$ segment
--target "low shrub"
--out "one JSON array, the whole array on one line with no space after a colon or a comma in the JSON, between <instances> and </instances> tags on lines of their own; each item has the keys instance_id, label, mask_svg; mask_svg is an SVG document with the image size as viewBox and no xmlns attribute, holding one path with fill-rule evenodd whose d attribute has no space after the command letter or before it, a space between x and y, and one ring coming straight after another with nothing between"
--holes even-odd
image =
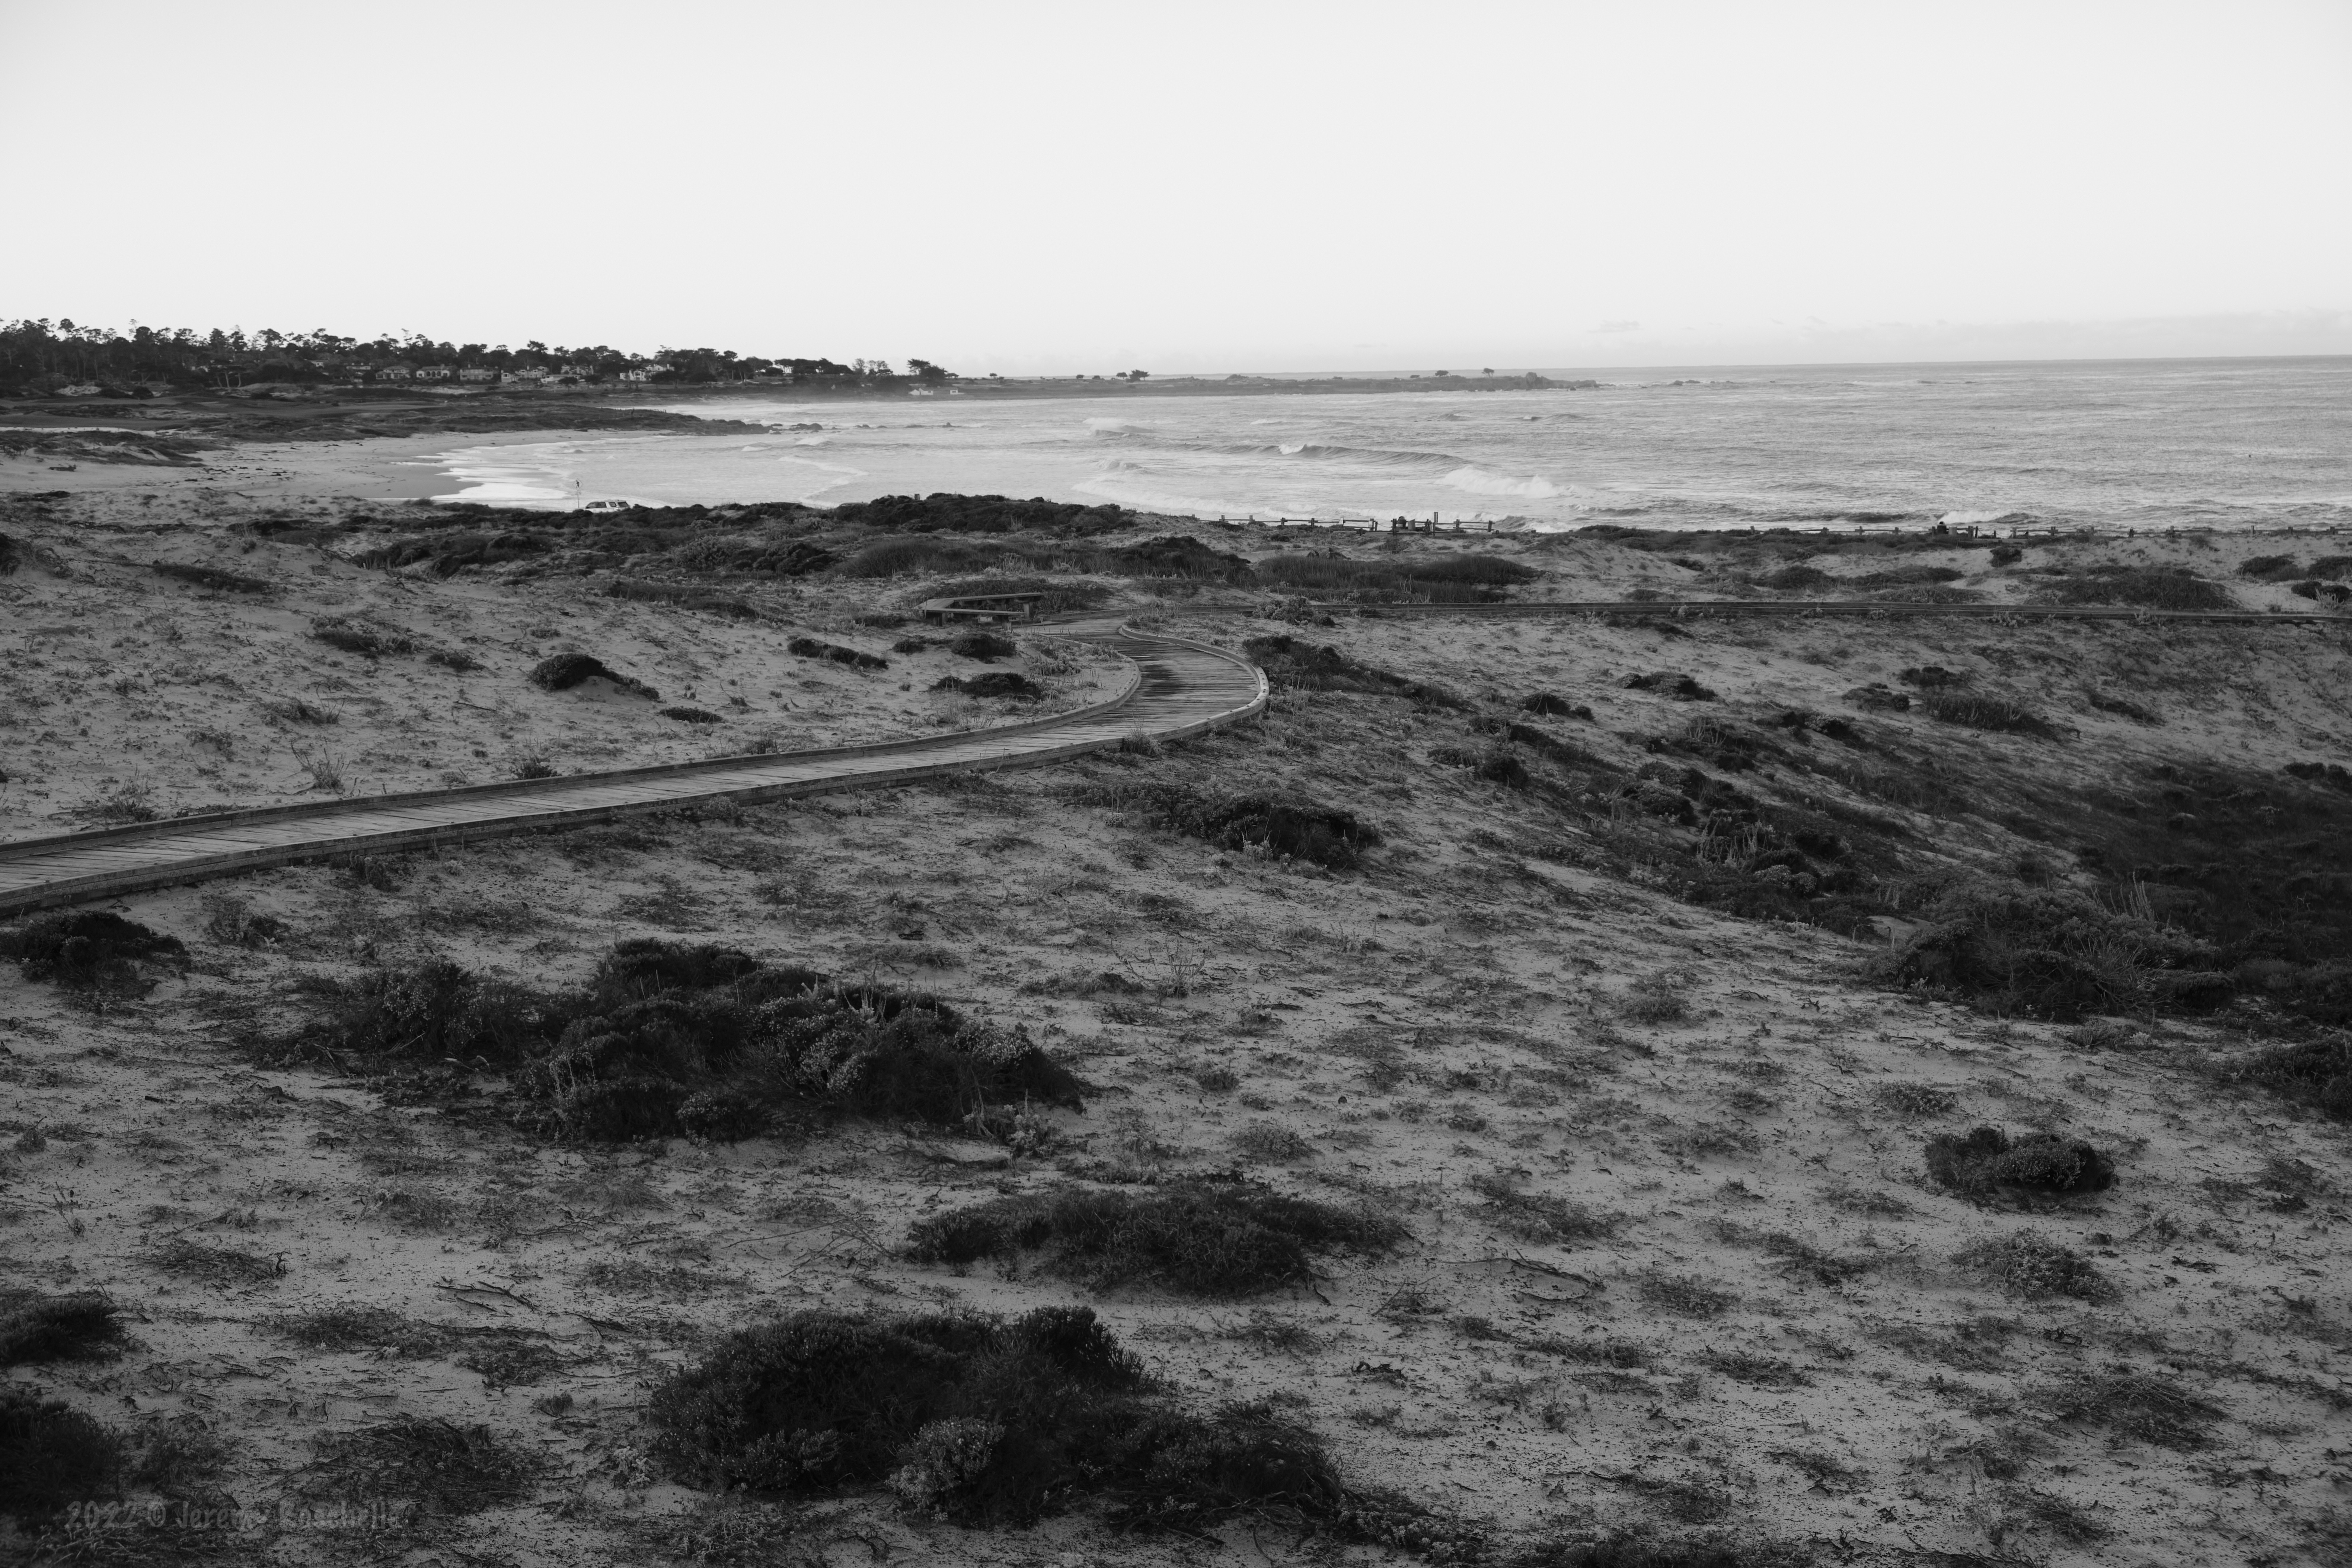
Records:
<instances>
[{"instance_id":1,"label":"low shrub","mask_svg":"<svg viewBox=\"0 0 2352 1568\"><path fill-rule=\"evenodd\" d=\"M1521 710L1541 716L1572 716L1590 722L1593 721L1593 711L1587 706L1571 704L1566 699L1553 693L1538 692L1523 698L1518 706Z\"/></svg>"},{"instance_id":2,"label":"low shrub","mask_svg":"<svg viewBox=\"0 0 2352 1568\"><path fill-rule=\"evenodd\" d=\"M2043 591L2045 601L2061 604L2116 605L2179 612L2232 611L2241 607L2227 591L2180 568L2104 566L2057 580Z\"/></svg>"},{"instance_id":3,"label":"low shrub","mask_svg":"<svg viewBox=\"0 0 2352 1568\"><path fill-rule=\"evenodd\" d=\"M2223 1069L2221 1075L2225 1081L2258 1085L2340 1119L2352 1120L2352 1034L2338 1029L2315 1039L2266 1048Z\"/></svg>"},{"instance_id":4,"label":"low shrub","mask_svg":"<svg viewBox=\"0 0 2352 1568\"><path fill-rule=\"evenodd\" d=\"M948 651L959 657L983 662L1015 655L1019 650L1013 640L974 626L959 632L947 643Z\"/></svg>"},{"instance_id":5,"label":"low shrub","mask_svg":"<svg viewBox=\"0 0 2352 1568\"><path fill-rule=\"evenodd\" d=\"M1465 706L1444 689L1357 663L1333 646L1307 643L1285 632L1246 639L1242 650L1265 671L1271 685L1279 689L1339 692L1402 697L1449 708Z\"/></svg>"},{"instance_id":6,"label":"low shrub","mask_svg":"<svg viewBox=\"0 0 2352 1568\"><path fill-rule=\"evenodd\" d=\"M96 1501L118 1496L126 1462L121 1438L94 1419L59 1401L44 1399L19 1385L0 1385L0 1514L34 1525L54 1519L73 1503Z\"/></svg>"},{"instance_id":7,"label":"low shrub","mask_svg":"<svg viewBox=\"0 0 2352 1568\"><path fill-rule=\"evenodd\" d=\"M1805 1550L1789 1551L1772 1547L1742 1547L1718 1542L1683 1542L1621 1534L1590 1542L1540 1542L1507 1558L1505 1568L1800 1568L1812 1559Z\"/></svg>"},{"instance_id":8,"label":"low shrub","mask_svg":"<svg viewBox=\"0 0 2352 1568\"><path fill-rule=\"evenodd\" d=\"M919 653L928 651L932 645L931 640L924 636L916 635L901 638L893 643L890 651L894 653L904 655Z\"/></svg>"},{"instance_id":9,"label":"low shrub","mask_svg":"<svg viewBox=\"0 0 2352 1568\"><path fill-rule=\"evenodd\" d=\"M2223 1004L2235 990L2211 946L2149 919L2115 913L2082 894L2062 889L1971 883L1949 889L1924 912L1925 922L1897 947L1870 962L1866 972L1880 981L1950 995L1991 1011L2077 1023L2086 1013L2134 1013L2163 1006L2196 1010Z\"/></svg>"},{"instance_id":10,"label":"low shrub","mask_svg":"<svg viewBox=\"0 0 2352 1568\"><path fill-rule=\"evenodd\" d=\"M1238 1156L1253 1163L1276 1164L1289 1163L1310 1158L1316 1152L1314 1145L1295 1129L1260 1119L1247 1124L1233 1134L1228 1142Z\"/></svg>"},{"instance_id":11,"label":"low shrub","mask_svg":"<svg viewBox=\"0 0 2352 1568\"><path fill-rule=\"evenodd\" d=\"M616 579L606 587L608 596L637 601L666 603L683 609L718 614L732 620L750 621L762 619L761 612L746 601L716 594L698 585Z\"/></svg>"},{"instance_id":12,"label":"low shrub","mask_svg":"<svg viewBox=\"0 0 2352 1568\"><path fill-rule=\"evenodd\" d=\"M415 653L419 644L405 632L376 622L343 617L325 617L312 623L311 637L341 650L371 658Z\"/></svg>"},{"instance_id":13,"label":"low shrub","mask_svg":"<svg viewBox=\"0 0 2352 1568\"><path fill-rule=\"evenodd\" d=\"M1782 591L1818 590L1827 586L1834 580L1830 573L1818 568L1801 564L1785 566L1754 580L1758 586Z\"/></svg>"},{"instance_id":14,"label":"low shrub","mask_svg":"<svg viewBox=\"0 0 2352 1568\"><path fill-rule=\"evenodd\" d=\"M273 585L266 580L215 568L173 562L155 562L152 569L159 575L216 591L257 593L268 592Z\"/></svg>"},{"instance_id":15,"label":"low shrub","mask_svg":"<svg viewBox=\"0 0 2352 1568\"><path fill-rule=\"evenodd\" d=\"M975 572L988 570L1005 559L1005 550L995 545L974 545L962 540L920 537L878 539L857 549L837 567L839 575L862 579L880 579L926 572ZM982 589L973 591L1012 591L1004 589Z\"/></svg>"},{"instance_id":16,"label":"low shrub","mask_svg":"<svg viewBox=\"0 0 2352 1568\"><path fill-rule=\"evenodd\" d=\"M1541 572L1506 557L1481 555L1443 556L1422 559L1360 561L1335 555L1282 553L1262 558L1253 564L1259 581L1297 593L1339 595L1361 602L1486 603L1504 601L1508 588L1537 580Z\"/></svg>"},{"instance_id":17,"label":"low shrub","mask_svg":"<svg viewBox=\"0 0 2352 1568\"><path fill-rule=\"evenodd\" d=\"M1874 682L1846 691L1844 700L1866 711L1907 711L1912 705L1912 698L1906 694L1896 692L1881 683Z\"/></svg>"},{"instance_id":18,"label":"low shrub","mask_svg":"<svg viewBox=\"0 0 2352 1568\"><path fill-rule=\"evenodd\" d=\"M939 532L991 534L1023 531L1084 537L1117 531L1129 523L1133 516L1114 505L1085 506L1034 497L1022 501L999 495L932 494L925 497L885 496L869 501L846 503L833 509L832 517L839 522L913 534Z\"/></svg>"},{"instance_id":19,"label":"low shrub","mask_svg":"<svg viewBox=\"0 0 2352 1568\"><path fill-rule=\"evenodd\" d=\"M2238 575L2263 580L2283 580L2305 575L2292 555L2266 555L2251 558L2241 563L2237 570Z\"/></svg>"},{"instance_id":20,"label":"low shrub","mask_svg":"<svg viewBox=\"0 0 2352 1568\"><path fill-rule=\"evenodd\" d=\"M1612 1217L1598 1216L1569 1199L1525 1191L1511 1176L1497 1173L1474 1176L1467 1185L1486 1201L1484 1217L1507 1234L1522 1240L1569 1245L1592 1242L1613 1234L1621 1222Z\"/></svg>"},{"instance_id":21,"label":"low shrub","mask_svg":"<svg viewBox=\"0 0 2352 1568\"><path fill-rule=\"evenodd\" d=\"M1313 1260L1318 1253L1343 1250L1378 1257L1403 1242L1410 1234L1400 1222L1380 1214L1280 1195L1255 1184L1186 1182L1143 1190L1066 1188L1044 1195L1013 1195L919 1220L910 1233L909 1254L918 1262L963 1265L989 1257L1011 1261L1036 1253L1050 1270L1074 1277L1097 1290L1147 1283L1197 1297L1233 1298L1306 1286L1317 1277Z\"/></svg>"},{"instance_id":22,"label":"low shrub","mask_svg":"<svg viewBox=\"0 0 2352 1568\"><path fill-rule=\"evenodd\" d=\"M1712 701L1717 699L1717 693L1685 674L1660 672L1626 677L1621 684L1623 688L1651 692L1679 701Z\"/></svg>"},{"instance_id":23,"label":"low shrub","mask_svg":"<svg viewBox=\"0 0 2352 1568\"><path fill-rule=\"evenodd\" d=\"M1132 784L1094 787L1074 792L1074 803L1139 810L1155 826L1198 839L1232 852L1257 848L1271 856L1303 859L1335 870L1354 869L1363 852L1383 842L1378 831L1349 811L1310 801L1280 801L1265 796L1217 796L1182 785Z\"/></svg>"},{"instance_id":24,"label":"low shrub","mask_svg":"<svg viewBox=\"0 0 2352 1568\"><path fill-rule=\"evenodd\" d=\"M2059 732L2046 717L2012 700L1990 694L1975 694L1946 688L1927 690L1917 704L1927 716L1937 720L1980 730L2016 733L2055 738Z\"/></svg>"},{"instance_id":25,"label":"low shrub","mask_svg":"<svg viewBox=\"0 0 2352 1568\"><path fill-rule=\"evenodd\" d=\"M93 1291L56 1296L0 1296L0 1367L108 1359L117 1354L127 1338L112 1301Z\"/></svg>"},{"instance_id":26,"label":"low shrub","mask_svg":"<svg viewBox=\"0 0 2352 1568\"><path fill-rule=\"evenodd\" d=\"M283 1043L287 1055L320 1054L346 1070L437 1071L452 1061L509 1076L513 1119L541 1134L593 1141L688 1134L733 1142L798 1113L864 1115L988 1129L988 1107L1027 1101L1077 1105L1078 1081L1022 1032L968 1020L934 998L834 982L808 968L771 966L736 950L644 938L619 944L580 991L551 995L486 978L444 960L373 977L334 996L325 1023Z\"/></svg>"},{"instance_id":27,"label":"low shrub","mask_svg":"<svg viewBox=\"0 0 2352 1568\"><path fill-rule=\"evenodd\" d=\"M2031 1232L2020 1232L2002 1238L1986 1240L1956 1255L1954 1262L1996 1283L2010 1293L2032 1301L2059 1297L2092 1302L2108 1301L2117 1294L2115 1287L2084 1257L2063 1245Z\"/></svg>"},{"instance_id":28,"label":"low shrub","mask_svg":"<svg viewBox=\"0 0 2352 1568\"><path fill-rule=\"evenodd\" d=\"M2193 1451L2211 1446L2211 1427L2227 1414L2220 1406L2191 1394L2166 1376L2126 1370L2078 1373L2045 1395L2058 1421L2096 1425L2119 1437L2180 1451Z\"/></svg>"},{"instance_id":29,"label":"low shrub","mask_svg":"<svg viewBox=\"0 0 2352 1568\"><path fill-rule=\"evenodd\" d=\"M717 724L722 722L719 716L697 707L679 706L665 707L659 710L660 716L680 722L699 725Z\"/></svg>"},{"instance_id":30,"label":"low shrub","mask_svg":"<svg viewBox=\"0 0 2352 1568\"><path fill-rule=\"evenodd\" d=\"M316 1440L318 1458L307 1474L304 1490L316 1495L408 1500L434 1516L462 1516L530 1497L542 1465L535 1455L482 1425L464 1425L442 1419L404 1416L355 1432L324 1434Z\"/></svg>"},{"instance_id":31,"label":"low shrub","mask_svg":"<svg viewBox=\"0 0 2352 1568\"><path fill-rule=\"evenodd\" d=\"M592 679L603 679L625 692L650 700L658 700L658 693L647 685L615 672L593 656L579 653L555 654L535 665L529 675L533 684L551 692L568 690Z\"/></svg>"},{"instance_id":32,"label":"low shrub","mask_svg":"<svg viewBox=\"0 0 2352 1568\"><path fill-rule=\"evenodd\" d=\"M1982 1125L1963 1136L1945 1134L1930 1139L1926 1147L1925 1161L1929 1176L1941 1185L1972 1196L2004 1187L2070 1195L2106 1190L2116 1180L2113 1162L2091 1145L2049 1133L2035 1133L2013 1141L1999 1129Z\"/></svg>"},{"instance_id":33,"label":"low shrub","mask_svg":"<svg viewBox=\"0 0 2352 1568\"><path fill-rule=\"evenodd\" d=\"M971 677L948 676L933 683L931 690L957 692L974 698L1032 700L1041 699L1046 693L1026 677L1015 672L992 671Z\"/></svg>"},{"instance_id":34,"label":"low shrub","mask_svg":"<svg viewBox=\"0 0 2352 1568\"><path fill-rule=\"evenodd\" d=\"M479 670L485 667L483 662L469 652L462 649L439 649L427 653L425 657L426 662L462 674Z\"/></svg>"},{"instance_id":35,"label":"low shrub","mask_svg":"<svg viewBox=\"0 0 2352 1568\"><path fill-rule=\"evenodd\" d=\"M804 636L795 636L786 642L786 652L799 657L825 660L860 669L879 670L888 668L888 661L879 655Z\"/></svg>"},{"instance_id":36,"label":"low shrub","mask_svg":"<svg viewBox=\"0 0 2352 1568\"><path fill-rule=\"evenodd\" d=\"M730 1335L656 1388L649 1403L656 1458L686 1484L712 1490L808 1495L886 1488L907 1506L965 1524L1024 1525L1087 1500L1101 1501L1114 1523L1200 1531L1238 1513L1284 1512L1313 1521L1332 1521L1347 1498L1318 1438L1266 1405L1226 1405L1205 1416L1183 1410L1086 1307L1046 1307L1013 1320L941 1314L869 1318L814 1310Z\"/></svg>"},{"instance_id":37,"label":"low shrub","mask_svg":"<svg viewBox=\"0 0 2352 1568\"><path fill-rule=\"evenodd\" d=\"M77 910L36 916L0 935L0 957L14 958L26 981L50 981L70 988L122 988L138 984L140 964L184 958L185 947L181 940L110 912Z\"/></svg>"}]
</instances>

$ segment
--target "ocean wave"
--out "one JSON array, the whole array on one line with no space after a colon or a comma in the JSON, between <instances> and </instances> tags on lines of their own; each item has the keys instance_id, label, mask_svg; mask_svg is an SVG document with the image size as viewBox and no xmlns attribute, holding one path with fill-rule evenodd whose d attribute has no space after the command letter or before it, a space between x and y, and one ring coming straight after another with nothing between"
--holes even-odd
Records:
<instances>
[{"instance_id":1,"label":"ocean wave","mask_svg":"<svg viewBox=\"0 0 2352 1568\"><path fill-rule=\"evenodd\" d=\"M1466 465L1442 476L1440 482L1450 487L1481 495L1510 496L1538 499L1556 497L1563 494L1558 486L1539 476L1517 476L1495 473L1471 465Z\"/></svg>"}]
</instances>

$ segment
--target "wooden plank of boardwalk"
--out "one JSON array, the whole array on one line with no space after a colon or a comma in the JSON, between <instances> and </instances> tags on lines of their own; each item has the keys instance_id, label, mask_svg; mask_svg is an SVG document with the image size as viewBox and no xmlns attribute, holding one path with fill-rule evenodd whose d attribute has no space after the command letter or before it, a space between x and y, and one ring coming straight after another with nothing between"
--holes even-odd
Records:
<instances>
[{"instance_id":1,"label":"wooden plank of boardwalk","mask_svg":"<svg viewBox=\"0 0 2352 1568\"><path fill-rule=\"evenodd\" d=\"M955 772L1036 765L1116 744L1130 734L1169 738L1238 721L1262 711L1268 695L1264 674L1236 655L1181 639L1148 635L1108 621L1058 624L1037 631L1103 643L1133 662L1133 681L1118 698L1072 714L992 729L853 747L756 757L366 800L308 803L0 844L0 917L282 864L575 825L716 799L764 800L909 781Z\"/></svg>"}]
</instances>

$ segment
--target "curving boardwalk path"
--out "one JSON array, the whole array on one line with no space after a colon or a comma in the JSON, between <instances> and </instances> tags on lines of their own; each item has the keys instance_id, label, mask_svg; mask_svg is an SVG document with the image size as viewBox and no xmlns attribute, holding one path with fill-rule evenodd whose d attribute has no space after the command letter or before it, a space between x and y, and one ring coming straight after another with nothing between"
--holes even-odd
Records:
<instances>
[{"instance_id":1,"label":"curving boardwalk path","mask_svg":"<svg viewBox=\"0 0 2352 1568\"><path fill-rule=\"evenodd\" d=\"M1265 676L1236 655L1186 640L1139 633L1114 621L1064 622L1038 632L1101 643L1132 661L1132 680L1117 697L1071 713L1015 725L868 746L737 758L546 779L261 809L0 844L0 917L298 862L431 846L604 821L718 798L761 800L908 782L945 774L1039 765L1116 744L1130 735L1173 739L1237 721L1260 712L1268 699Z\"/></svg>"}]
</instances>

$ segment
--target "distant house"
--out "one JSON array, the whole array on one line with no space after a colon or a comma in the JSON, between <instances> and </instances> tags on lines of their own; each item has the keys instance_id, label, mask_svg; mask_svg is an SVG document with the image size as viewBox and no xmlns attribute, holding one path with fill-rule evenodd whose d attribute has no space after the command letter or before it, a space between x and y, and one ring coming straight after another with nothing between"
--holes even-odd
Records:
<instances>
[{"instance_id":1,"label":"distant house","mask_svg":"<svg viewBox=\"0 0 2352 1568\"><path fill-rule=\"evenodd\" d=\"M373 373L373 379L379 381L404 381L413 379L416 372L414 367L403 361L377 367Z\"/></svg>"},{"instance_id":2,"label":"distant house","mask_svg":"<svg viewBox=\"0 0 2352 1568\"><path fill-rule=\"evenodd\" d=\"M534 383L541 382L548 379L550 373L545 368L531 366L511 368L504 372L504 380L512 382Z\"/></svg>"},{"instance_id":3,"label":"distant house","mask_svg":"<svg viewBox=\"0 0 2352 1568\"><path fill-rule=\"evenodd\" d=\"M416 368L414 379L421 381L447 381L455 374L451 367L441 365L428 365Z\"/></svg>"},{"instance_id":4,"label":"distant house","mask_svg":"<svg viewBox=\"0 0 2352 1568\"><path fill-rule=\"evenodd\" d=\"M623 382L644 382L648 381L653 371L645 368L627 368L617 372L617 379Z\"/></svg>"},{"instance_id":5,"label":"distant house","mask_svg":"<svg viewBox=\"0 0 2352 1568\"><path fill-rule=\"evenodd\" d=\"M496 380L498 372L489 367L469 366L460 368L457 373L457 379L462 382L488 382Z\"/></svg>"}]
</instances>

